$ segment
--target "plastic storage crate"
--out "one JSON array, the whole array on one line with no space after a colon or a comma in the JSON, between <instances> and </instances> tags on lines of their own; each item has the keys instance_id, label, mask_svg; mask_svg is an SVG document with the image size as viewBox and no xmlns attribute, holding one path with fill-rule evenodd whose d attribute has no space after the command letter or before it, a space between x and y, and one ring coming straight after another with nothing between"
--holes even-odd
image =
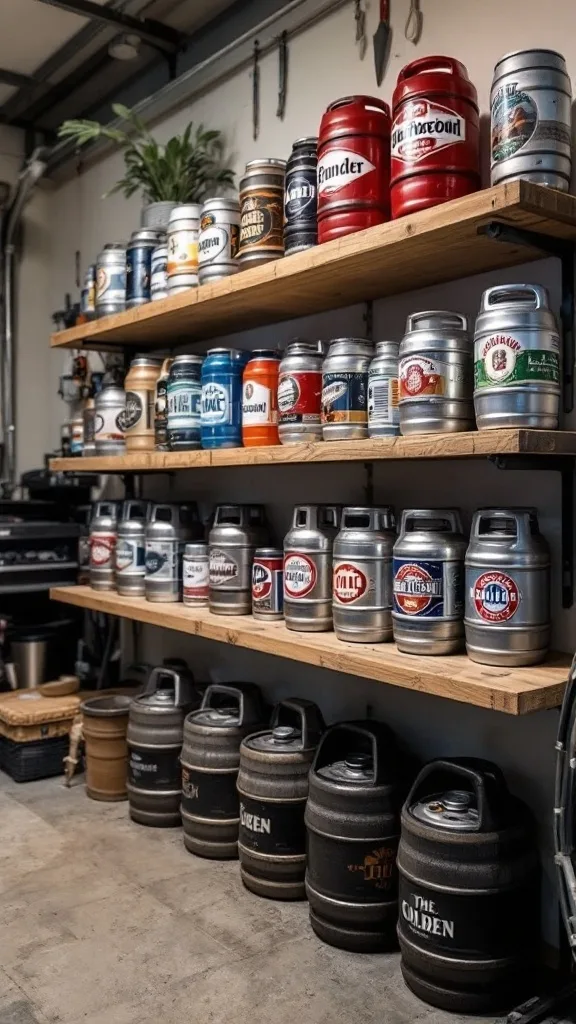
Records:
<instances>
[{"instance_id":1,"label":"plastic storage crate","mask_svg":"<svg viewBox=\"0 0 576 1024\"><path fill-rule=\"evenodd\" d=\"M64 758L68 752L69 742L69 735L25 742L17 742L9 739L4 736L0 736L0 768L4 771L16 782L26 782L59 775L64 773Z\"/></svg>"}]
</instances>

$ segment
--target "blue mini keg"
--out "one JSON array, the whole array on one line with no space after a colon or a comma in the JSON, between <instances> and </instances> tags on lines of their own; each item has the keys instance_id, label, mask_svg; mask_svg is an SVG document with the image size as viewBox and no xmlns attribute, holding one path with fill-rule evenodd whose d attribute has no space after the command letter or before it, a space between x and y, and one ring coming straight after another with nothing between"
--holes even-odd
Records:
<instances>
[{"instance_id":1,"label":"blue mini keg","mask_svg":"<svg viewBox=\"0 0 576 1024\"><path fill-rule=\"evenodd\" d=\"M234 349L216 348L208 351L207 355L202 367L201 428L202 447L207 449L241 447L241 415L242 373L250 354Z\"/></svg>"}]
</instances>

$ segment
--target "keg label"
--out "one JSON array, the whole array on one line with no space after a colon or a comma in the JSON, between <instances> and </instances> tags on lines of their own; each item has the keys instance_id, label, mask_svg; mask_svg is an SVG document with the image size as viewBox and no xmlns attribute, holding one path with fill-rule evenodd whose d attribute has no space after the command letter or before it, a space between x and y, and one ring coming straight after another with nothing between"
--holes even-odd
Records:
<instances>
[{"instance_id":1,"label":"keg label","mask_svg":"<svg viewBox=\"0 0 576 1024\"><path fill-rule=\"evenodd\" d=\"M321 866L323 885L322 890L340 894L343 901L358 899L365 903L382 903L396 899L398 880L396 861L399 838L396 834L383 839L380 846L373 841L359 842L336 842L331 838L318 833L311 829L308 833L308 867L312 888L316 888L312 865Z\"/></svg>"},{"instance_id":2,"label":"keg label","mask_svg":"<svg viewBox=\"0 0 576 1024\"><path fill-rule=\"evenodd\" d=\"M96 568L112 567L117 539L116 534L92 534L89 539L90 551L90 565Z\"/></svg>"},{"instance_id":3,"label":"keg label","mask_svg":"<svg viewBox=\"0 0 576 1024\"><path fill-rule=\"evenodd\" d=\"M304 819L304 809L306 800L290 802L263 802L240 793L240 820L239 841L242 846L263 853L281 855L304 855L306 842Z\"/></svg>"},{"instance_id":4,"label":"keg label","mask_svg":"<svg viewBox=\"0 0 576 1024\"><path fill-rule=\"evenodd\" d=\"M260 612L281 613L283 609L283 571L281 558L260 558L254 561L252 571L252 598L253 608Z\"/></svg>"},{"instance_id":5,"label":"keg label","mask_svg":"<svg viewBox=\"0 0 576 1024\"><path fill-rule=\"evenodd\" d=\"M157 255L153 254L151 266L150 289L151 298L164 297L167 292L167 257L165 253Z\"/></svg>"},{"instance_id":6,"label":"keg label","mask_svg":"<svg viewBox=\"0 0 576 1024\"><path fill-rule=\"evenodd\" d=\"M202 385L201 396L201 421L203 426L213 426L231 423L231 410L230 393L229 388L216 382L210 382Z\"/></svg>"},{"instance_id":7,"label":"keg label","mask_svg":"<svg viewBox=\"0 0 576 1024\"><path fill-rule=\"evenodd\" d=\"M167 276L188 272L194 275L198 269L198 231L182 229L169 233L167 241Z\"/></svg>"},{"instance_id":8,"label":"keg label","mask_svg":"<svg viewBox=\"0 0 576 1024\"><path fill-rule=\"evenodd\" d=\"M496 163L511 157L524 147L534 134L538 121L538 109L535 101L529 93L519 90L516 82L511 82L496 91L491 104L491 142L492 160ZM570 134L563 125L557 123L558 139L570 147Z\"/></svg>"},{"instance_id":9,"label":"keg label","mask_svg":"<svg viewBox=\"0 0 576 1024\"><path fill-rule=\"evenodd\" d=\"M177 580L179 576L179 550L182 545L176 541L159 541L155 540L146 544L145 563L146 578L152 577L156 580Z\"/></svg>"},{"instance_id":10,"label":"keg label","mask_svg":"<svg viewBox=\"0 0 576 1024\"><path fill-rule=\"evenodd\" d=\"M310 424L320 424L321 418L322 372L320 370L280 374L277 394L278 398L279 420L281 424L297 423Z\"/></svg>"},{"instance_id":11,"label":"keg label","mask_svg":"<svg viewBox=\"0 0 576 1024\"><path fill-rule=\"evenodd\" d=\"M146 790L161 790L170 789L178 792L181 784L179 760L179 750L175 749L167 750L137 749L128 744L128 782L134 786Z\"/></svg>"},{"instance_id":12,"label":"keg label","mask_svg":"<svg viewBox=\"0 0 576 1024\"><path fill-rule=\"evenodd\" d=\"M287 221L297 222L301 220L316 222L316 198L317 194L316 183L316 175L311 171L309 175L295 174L288 179L285 195L285 217Z\"/></svg>"},{"instance_id":13,"label":"keg label","mask_svg":"<svg viewBox=\"0 0 576 1024\"><path fill-rule=\"evenodd\" d=\"M199 818L233 822L238 820L239 814L239 799L236 787L237 770L223 773L197 770L187 765L182 764L182 809L190 814Z\"/></svg>"},{"instance_id":14,"label":"keg label","mask_svg":"<svg viewBox=\"0 0 576 1024\"><path fill-rule=\"evenodd\" d=\"M322 423L367 423L367 373L352 371L337 373L323 373L322 392Z\"/></svg>"},{"instance_id":15,"label":"keg label","mask_svg":"<svg viewBox=\"0 0 576 1024\"><path fill-rule=\"evenodd\" d=\"M440 939L455 940L455 923L453 919L443 917L437 900L427 898L414 892L406 893L407 898L401 900L401 916L409 925L409 930L415 932L421 939L425 936L433 936ZM446 946L449 942L438 944Z\"/></svg>"},{"instance_id":16,"label":"keg label","mask_svg":"<svg viewBox=\"0 0 576 1024\"><path fill-rule=\"evenodd\" d=\"M284 563L284 593L286 597L296 599L304 597L312 591L316 583L317 571L315 564L306 554L290 554L285 556Z\"/></svg>"},{"instance_id":17,"label":"keg label","mask_svg":"<svg viewBox=\"0 0 576 1024\"><path fill-rule=\"evenodd\" d=\"M444 589L443 566L441 562L420 561L416 562L394 558L393 562L394 570L393 590L395 610L403 614L415 616L442 617L444 613Z\"/></svg>"},{"instance_id":18,"label":"keg label","mask_svg":"<svg viewBox=\"0 0 576 1024\"><path fill-rule=\"evenodd\" d=\"M248 380L243 383L242 410L242 422L243 426L276 424L278 417L277 410L272 408L272 395L270 389L257 381Z\"/></svg>"},{"instance_id":19,"label":"keg label","mask_svg":"<svg viewBox=\"0 0 576 1024\"><path fill-rule=\"evenodd\" d=\"M200 267L205 267L217 261L222 257L222 262L228 262L236 257L239 244L239 225L231 224L226 226L217 223L214 214L207 214L202 217L200 230L198 250Z\"/></svg>"},{"instance_id":20,"label":"keg label","mask_svg":"<svg viewBox=\"0 0 576 1024\"><path fill-rule=\"evenodd\" d=\"M395 377L380 375L370 375L368 383L367 402L369 424L394 427L399 427L399 380Z\"/></svg>"},{"instance_id":21,"label":"keg label","mask_svg":"<svg viewBox=\"0 0 576 1024\"><path fill-rule=\"evenodd\" d=\"M209 583L211 587L217 587L239 578L239 566L236 560L225 550L218 548L210 548L209 557Z\"/></svg>"},{"instance_id":22,"label":"keg label","mask_svg":"<svg viewBox=\"0 0 576 1024\"><path fill-rule=\"evenodd\" d=\"M189 556L184 556L183 563L183 594L184 598L191 598L199 600L208 599L209 577L209 564L207 558L199 559L195 559Z\"/></svg>"},{"instance_id":23,"label":"keg label","mask_svg":"<svg viewBox=\"0 0 576 1024\"><path fill-rule=\"evenodd\" d=\"M117 411L117 408L105 408L102 412L94 413L94 438L99 441L124 441L124 433L125 410Z\"/></svg>"},{"instance_id":24,"label":"keg label","mask_svg":"<svg viewBox=\"0 0 576 1024\"><path fill-rule=\"evenodd\" d=\"M115 557L116 561L115 567L117 573L128 573L128 570L135 571L139 570L138 575L144 574L145 565L145 549L143 544L135 540L123 538L119 538L116 547Z\"/></svg>"},{"instance_id":25,"label":"keg label","mask_svg":"<svg viewBox=\"0 0 576 1024\"><path fill-rule=\"evenodd\" d=\"M173 430L190 429L195 427L199 428L201 419L201 388L200 383L177 383L168 385L167 394L168 420L168 429Z\"/></svg>"},{"instance_id":26,"label":"keg label","mask_svg":"<svg viewBox=\"0 0 576 1024\"><path fill-rule=\"evenodd\" d=\"M501 333L492 335L477 342L475 354L474 385L476 391L501 385L506 387L533 383L560 383L559 338L554 334L548 334L549 344L548 349L527 347L523 336L520 331L516 336Z\"/></svg>"},{"instance_id":27,"label":"keg label","mask_svg":"<svg viewBox=\"0 0 576 1024\"><path fill-rule=\"evenodd\" d=\"M240 255L262 248L275 250L280 254L284 252L283 233L283 206L281 196L275 191L269 191L263 189L257 194L251 194L245 197L241 202L240 235L239 243L240 249Z\"/></svg>"},{"instance_id":28,"label":"keg label","mask_svg":"<svg viewBox=\"0 0 576 1024\"><path fill-rule=\"evenodd\" d=\"M445 377L440 364L425 357L418 356L401 359L399 367L400 393L400 400L426 396L440 396L444 394Z\"/></svg>"},{"instance_id":29,"label":"keg label","mask_svg":"<svg viewBox=\"0 0 576 1024\"><path fill-rule=\"evenodd\" d=\"M509 575L496 571L482 573L474 583L473 590L474 605L479 616L487 622L502 622L511 619L519 608L521 596L516 583Z\"/></svg>"},{"instance_id":30,"label":"keg label","mask_svg":"<svg viewBox=\"0 0 576 1024\"><path fill-rule=\"evenodd\" d=\"M376 169L375 165L362 155L350 150L342 149L330 149L319 159L317 171L318 196L329 195L348 186Z\"/></svg>"},{"instance_id":31,"label":"keg label","mask_svg":"<svg viewBox=\"0 0 576 1024\"><path fill-rule=\"evenodd\" d=\"M126 258L126 300L139 300L150 301L150 269L151 249L135 247L127 249Z\"/></svg>"},{"instance_id":32,"label":"keg label","mask_svg":"<svg viewBox=\"0 0 576 1024\"><path fill-rule=\"evenodd\" d=\"M144 412L144 404L141 397L137 392L126 391L126 403L124 421L124 428L126 432L139 424ZM147 422L146 426L150 426Z\"/></svg>"},{"instance_id":33,"label":"keg label","mask_svg":"<svg viewBox=\"0 0 576 1024\"><path fill-rule=\"evenodd\" d=\"M342 604L351 604L363 596L371 584L373 590L373 581L368 579L363 570L351 561L346 562L335 562L333 573L333 596L335 601Z\"/></svg>"},{"instance_id":34,"label":"keg label","mask_svg":"<svg viewBox=\"0 0 576 1024\"><path fill-rule=\"evenodd\" d=\"M125 303L126 297L126 272L125 268L118 269L111 271L101 266L97 268L96 281L96 304L117 304L121 306Z\"/></svg>"},{"instance_id":35,"label":"keg label","mask_svg":"<svg viewBox=\"0 0 576 1024\"><path fill-rule=\"evenodd\" d=\"M466 122L464 118L452 110L423 99L404 104L392 127L391 146L392 158L412 164L420 161L438 151L454 144L466 143Z\"/></svg>"}]
</instances>

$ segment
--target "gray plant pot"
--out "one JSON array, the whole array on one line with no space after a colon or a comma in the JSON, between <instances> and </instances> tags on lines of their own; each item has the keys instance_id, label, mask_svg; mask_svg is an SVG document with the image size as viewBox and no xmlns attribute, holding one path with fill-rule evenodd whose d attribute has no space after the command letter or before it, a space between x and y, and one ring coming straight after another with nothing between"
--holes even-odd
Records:
<instances>
[{"instance_id":1,"label":"gray plant pot","mask_svg":"<svg viewBox=\"0 0 576 1024\"><path fill-rule=\"evenodd\" d=\"M156 229L166 231L168 226L169 217L171 212L177 204L169 201L161 201L152 203L142 208L141 215L141 227Z\"/></svg>"}]
</instances>

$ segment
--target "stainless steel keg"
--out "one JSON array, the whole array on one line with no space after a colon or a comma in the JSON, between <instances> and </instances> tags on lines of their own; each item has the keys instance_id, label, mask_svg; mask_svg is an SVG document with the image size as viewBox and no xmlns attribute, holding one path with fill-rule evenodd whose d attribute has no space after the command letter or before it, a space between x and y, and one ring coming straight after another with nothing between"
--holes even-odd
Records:
<instances>
[{"instance_id":1,"label":"stainless steel keg","mask_svg":"<svg viewBox=\"0 0 576 1024\"><path fill-rule=\"evenodd\" d=\"M238 260L242 269L261 265L284 255L283 221L284 217L284 192L286 161L272 158L261 158L247 162L245 173L240 182L240 231Z\"/></svg>"},{"instance_id":2,"label":"stainless steel keg","mask_svg":"<svg viewBox=\"0 0 576 1024\"><path fill-rule=\"evenodd\" d=\"M408 654L438 655L453 654L462 648L464 635L463 618L464 560L466 541L463 535L459 511L455 509L418 509L403 510L398 539L393 548L393 634L399 650Z\"/></svg>"},{"instance_id":3,"label":"stainless steel keg","mask_svg":"<svg viewBox=\"0 0 576 1024\"><path fill-rule=\"evenodd\" d=\"M502 57L495 66L491 95L491 184L497 184L504 181L522 178L564 191L569 189L571 173L571 111L572 91L564 57L555 51L535 49L514 52Z\"/></svg>"},{"instance_id":4,"label":"stainless steel keg","mask_svg":"<svg viewBox=\"0 0 576 1024\"><path fill-rule=\"evenodd\" d=\"M395 537L395 522L391 507L345 507L342 513L340 531L334 540L333 557L333 622L336 635L341 640L365 643L375 643L392 640L392 554Z\"/></svg>"},{"instance_id":5,"label":"stainless steel keg","mask_svg":"<svg viewBox=\"0 0 576 1024\"><path fill-rule=\"evenodd\" d=\"M322 439L321 407L322 381L322 367L324 355L324 347L322 342L312 342L301 339L295 339L287 344L279 366L278 395L278 428L280 443L291 444L307 441L318 441Z\"/></svg>"},{"instance_id":6,"label":"stainless steel keg","mask_svg":"<svg viewBox=\"0 0 576 1024\"><path fill-rule=\"evenodd\" d=\"M154 504L147 524L145 542L145 596L148 601L173 603L181 600L182 582L182 558L185 546L198 535L199 529L196 506L192 504Z\"/></svg>"},{"instance_id":7,"label":"stainless steel keg","mask_svg":"<svg viewBox=\"0 0 576 1024\"><path fill-rule=\"evenodd\" d=\"M115 590L115 551L117 540L117 530L118 510L117 503L113 501L97 501L93 507L93 512L90 522L89 540L90 554L90 566L89 570L90 586L96 590Z\"/></svg>"},{"instance_id":8,"label":"stainless steel keg","mask_svg":"<svg viewBox=\"0 0 576 1024\"><path fill-rule=\"evenodd\" d=\"M239 856L241 877L245 886L257 895L278 900L305 899L306 842L304 816L308 790L308 774L324 725L320 709L310 701L294 698L279 703L275 708L270 727L245 738L241 743L238 788L240 800Z\"/></svg>"},{"instance_id":9,"label":"stainless steel keg","mask_svg":"<svg viewBox=\"0 0 576 1024\"><path fill-rule=\"evenodd\" d=\"M124 431L126 396L124 389L113 383L104 384L102 389L96 396L95 401L94 436L97 455L121 455L125 453L125 436Z\"/></svg>"},{"instance_id":10,"label":"stainless steel keg","mask_svg":"<svg viewBox=\"0 0 576 1024\"><path fill-rule=\"evenodd\" d=\"M399 434L399 343L392 341L381 341L376 344L376 354L369 365L368 378L367 406L368 414L368 432L370 437L394 436Z\"/></svg>"},{"instance_id":11,"label":"stainless steel keg","mask_svg":"<svg viewBox=\"0 0 576 1024\"><path fill-rule=\"evenodd\" d=\"M472 399L473 377L473 350L466 316L449 311L427 311L412 314L407 318L406 331L399 348L399 418L401 435L474 430L474 412Z\"/></svg>"},{"instance_id":12,"label":"stainless steel keg","mask_svg":"<svg viewBox=\"0 0 576 1024\"><path fill-rule=\"evenodd\" d=\"M474 343L474 404L478 430L505 427L527 427L543 429L557 429L559 420L560 400L560 343L556 318L550 309L547 290L540 285L516 283L491 287L483 293L480 310L476 323Z\"/></svg>"},{"instance_id":13,"label":"stainless steel keg","mask_svg":"<svg viewBox=\"0 0 576 1024\"><path fill-rule=\"evenodd\" d=\"M505 509L480 509L473 516L469 545L465 560L465 631L467 652L471 659L482 664L516 667L532 665L544 661L550 642L550 554L548 546L540 532L535 508L509 508Z\"/></svg>"},{"instance_id":14,"label":"stainless steel keg","mask_svg":"<svg viewBox=\"0 0 576 1024\"><path fill-rule=\"evenodd\" d=\"M115 555L115 571L116 589L121 596L145 596L145 543L146 523L149 512L149 502L137 500L126 500L122 506L118 527L117 541Z\"/></svg>"},{"instance_id":15,"label":"stainless steel keg","mask_svg":"<svg viewBox=\"0 0 576 1024\"><path fill-rule=\"evenodd\" d=\"M199 256L199 282L203 284L218 280L237 273L240 268L237 259L240 228L240 205L237 199L213 198L204 202L201 213L198 250Z\"/></svg>"},{"instance_id":16,"label":"stainless steel keg","mask_svg":"<svg viewBox=\"0 0 576 1024\"><path fill-rule=\"evenodd\" d=\"M105 245L97 257L96 270L96 293L95 302L96 316L101 317L118 313L125 309L126 301L126 247L124 243L110 243Z\"/></svg>"},{"instance_id":17,"label":"stainless steel keg","mask_svg":"<svg viewBox=\"0 0 576 1024\"><path fill-rule=\"evenodd\" d=\"M181 807L184 845L189 852L212 859L236 858L238 854L239 802L237 787L241 741L248 734L262 727L264 713L260 692L257 686L247 683L230 683L225 685L214 684L207 687L199 710L191 712L185 719L181 758L182 778L182 800Z\"/></svg>"},{"instance_id":18,"label":"stainless steel keg","mask_svg":"<svg viewBox=\"0 0 576 1024\"><path fill-rule=\"evenodd\" d=\"M208 606L209 598L209 552L208 545L201 541L197 541L185 544L182 569L183 575L183 586L182 599L184 605L192 607Z\"/></svg>"},{"instance_id":19,"label":"stainless steel keg","mask_svg":"<svg viewBox=\"0 0 576 1024\"><path fill-rule=\"evenodd\" d=\"M322 436L325 441L368 438L367 392L368 386L368 371L375 347L367 339L341 338L330 342L328 353L323 363L322 378Z\"/></svg>"},{"instance_id":20,"label":"stainless steel keg","mask_svg":"<svg viewBox=\"0 0 576 1024\"><path fill-rule=\"evenodd\" d=\"M154 248L151 258L150 293L150 300L154 301L166 298L168 294L167 265L167 255L168 251L166 243L163 242Z\"/></svg>"},{"instance_id":21,"label":"stainless steel keg","mask_svg":"<svg viewBox=\"0 0 576 1024\"><path fill-rule=\"evenodd\" d=\"M266 543L268 537L263 506L259 505L228 505L217 505L212 528L209 535L209 608L212 613L226 615L239 615L250 614L252 606L252 563L255 549Z\"/></svg>"},{"instance_id":22,"label":"stainless steel keg","mask_svg":"<svg viewBox=\"0 0 576 1024\"><path fill-rule=\"evenodd\" d=\"M197 204L182 204L175 207L170 214L167 232L167 282L169 295L185 291L198 285L198 247L201 207Z\"/></svg>"},{"instance_id":23,"label":"stainless steel keg","mask_svg":"<svg viewBox=\"0 0 576 1024\"><path fill-rule=\"evenodd\" d=\"M153 670L142 695L134 699L130 705L127 735L128 753L128 774L127 789L131 819L140 824L156 827L172 827L180 825L181 777L179 761L183 737L184 716L199 703L190 674L161 667Z\"/></svg>"},{"instance_id":24,"label":"stainless steel keg","mask_svg":"<svg viewBox=\"0 0 576 1024\"><path fill-rule=\"evenodd\" d=\"M83 422L84 440L82 453L83 457L87 457L96 455L95 431L95 401L92 397L85 400L83 412Z\"/></svg>"},{"instance_id":25,"label":"stainless steel keg","mask_svg":"<svg viewBox=\"0 0 576 1024\"><path fill-rule=\"evenodd\" d=\"M319 632L332 630L332 551L340 520L340 509L334 505L299 505L294 508L292 526L284 539L284 615L287 628L293 630Z\"/></svg>"}]
</instances>

